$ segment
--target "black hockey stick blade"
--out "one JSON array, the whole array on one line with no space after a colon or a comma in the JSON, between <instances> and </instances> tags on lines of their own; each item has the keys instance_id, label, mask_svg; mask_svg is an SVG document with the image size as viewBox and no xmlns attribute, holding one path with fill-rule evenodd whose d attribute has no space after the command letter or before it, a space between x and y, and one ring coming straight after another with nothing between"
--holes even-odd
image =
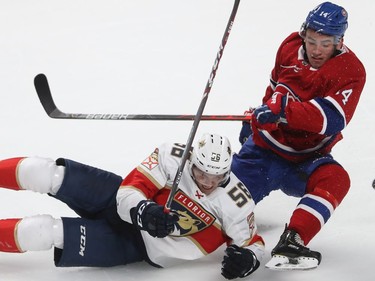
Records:
<instances>
[{"instance_id":1,"label":"black hockey stick blade","mask_svg":"<svg viewBox=\"0 0 375 281\"><path fill-rule=\"evenodd\" d=\"M126 114L104 113L67 113L60 110L56 105L53 99L49 84L46 75L41 73L34 78L34 85L40 101L45 111L50 118L61 119L73 119L96 120L152 120L179 121L194 120L196 115L179 115L157 114ZM202 115L201 120L210 121L243 121L252 119L250 115Z\"/></svg>"},{"instance_id":2,"label":"black hockey stick blade","mask_svg":"<svg viewBox=\"0 0 375 281\"><path fill-rule=\"evenodd\" d=\"M64 118L64 113L61 112L57 107L54 102L50 89L47 78L43 73L37 75L34 79L34 85L36 89L39 99L45 111L49 117L54 118Z\"/></svg>"}]
</instances>

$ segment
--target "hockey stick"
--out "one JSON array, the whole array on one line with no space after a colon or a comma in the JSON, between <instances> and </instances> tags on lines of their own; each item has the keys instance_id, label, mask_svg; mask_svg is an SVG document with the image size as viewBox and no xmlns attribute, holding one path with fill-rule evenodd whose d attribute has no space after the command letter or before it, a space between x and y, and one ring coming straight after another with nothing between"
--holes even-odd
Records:
<instances>
[{"instance_id":1,"label":"hockey stick","mask_svg":"<svg viewBox=\"0 0 375 281\"><path fill-rule=\"evenodd\" d=\"M38 74L33 81L40 101L45 111L50 118L59 119L73 119L96 120L156 120L177 121L194 120L195 115L179 115L157 114L134 114L94 113L67 113L60 110L56 105L53 99L49 84L46 75L42 74ZM219 121L241 121L248 120L251 118L246 115L202 115L200 120Z\"/></svg>"},{"instance_id":2,"label":"hockey stick","mask_svg":"<svg viewBox=\"0 0 375 281\"><path fill-rule=\"evenodd\" d=\"M178 185L179 185L186 162L189 157L195 135L200 121L203 113L204 108L208 98L216 73L220 60L223 54L223 51L229 37L234 21L238 8L240 0L235 0L234 3L231 14L226 27L221 43L220 47L218 52L207 83L204 91L203 96L193 123L186 145L185 149L182 156L181 161L175 176L168 199L165 205L165 211L169 213L172 201L177 191Z\"/></svg>"}]
</instances>

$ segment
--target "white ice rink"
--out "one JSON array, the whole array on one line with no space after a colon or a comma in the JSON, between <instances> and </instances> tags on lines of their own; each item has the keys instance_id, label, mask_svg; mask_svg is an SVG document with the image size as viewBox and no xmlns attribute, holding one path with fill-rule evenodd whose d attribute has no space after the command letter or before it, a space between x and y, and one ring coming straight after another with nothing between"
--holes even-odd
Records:
<instances>
[{"instance_id":1,"label":"white ice rink","mask_svg":"<svg viewBox=\"0 0 375 281\"><path fill-rule=\"evenodd\" d=\"M42 109L33 86L34 76L40 72L47 74L56 103L66 112L111 113L195 114L199 104L215 58L233 4L233 0L44 0L0 0L0 159L18 156L32 156L65 157L124 175L147 156L155 146L165 141L186 142L192 122L188 121L87 121L50 119ZM275 191L256 208L257 224L267 244L266 256L259 270L245 280L367 281L373 280L375 243L375 190L370 186L375 176L375 87L374 83L375 63L372 40L375 33L374 11L375 5L372 0L353 1L341 0L336 3L345 7L349 14L349 26L344 41L363 62L367 71L367 83L353 120L344 131L344 140L335 147L333 154L351 174L352 188L329 222L308 246L323 253L323 260L318 269L304 272L275 272L263 268L298 200ZM285 37L298 29L309 11L322 1L272 0L255 1L242 0L205 109L205 114L242 114L247 107L259 105L268 81L278 46ZM54 268L53 251L18 254L0 253L0 280L92 281L149 280L161 281L224 280L219 273L223 251L221 247L216 253L202 260L184 264L168 269L156 269L144 263L111 268ZM47 213L57 216L74 216L71 210L61 203L44 195L0 189L0 218L20 217ZM215 122L201 121L197 135L207 131L228 135L235 150L239 149L238 136L241 122Z\"/></svg>"}]
</instances>

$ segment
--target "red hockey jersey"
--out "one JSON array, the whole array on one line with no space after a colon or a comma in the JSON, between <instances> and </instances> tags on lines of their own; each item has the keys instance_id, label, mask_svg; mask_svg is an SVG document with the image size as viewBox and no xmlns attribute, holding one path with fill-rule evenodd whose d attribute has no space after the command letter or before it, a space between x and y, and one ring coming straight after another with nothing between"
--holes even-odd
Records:
<instances>
[{"instance_id":1,"label":"red hockey jersey","mask_svg":"<svg viewBox=\"0 0 375 281\"><path fill-rule=\"evenodd\" d=\"M341 131L345 128L352 118L360 98L366 79L366 74L364 66L352 51L344 45L340 54L330 59L319 69L313 69L305 59L302 39L296 31L285 39L278 50L274 68L271 73L270 84L263 99L263 103L270 99L276 88L280 92L290 93L295 99L286 106L285 111L287 123L260 125L253 116L252 125L254 142L258 145L272 150L286 159L298 162L315 155L325 154L330 152L335 143L342 139Z\"/></svg>"}]
</instances>

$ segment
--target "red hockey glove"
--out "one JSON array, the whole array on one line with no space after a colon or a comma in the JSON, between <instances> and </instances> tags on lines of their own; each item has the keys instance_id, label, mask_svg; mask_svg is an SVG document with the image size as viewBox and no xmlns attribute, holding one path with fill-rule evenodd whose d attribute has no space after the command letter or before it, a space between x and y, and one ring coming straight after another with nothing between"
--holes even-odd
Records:
<instances>
[{"instance_id":1,"label":"red hockey glove","mask_svg":"<svg viewBox=\"0 0 375 281\"><path fill-rule=\"evenodd\" d=\"M286 124L285 115L285 107L287 103L287 96L285 96L278 92L275 92L270 100L267 101L266 104L260 106L255 109L254 113L257 120L260 124L273 123L282 122L283 120Z\"/></svg>"},{"instance_id":2,"label":"red hockey glove","mask_svg":"<svg viewBox=\"0 0 375 281\"><path fill-rule=\"evenodd\" d=\"M276 88L274 93L271 98L264 104L255 109L254 113L256 119L260 124L273 123L277 123L281 122L286 124L287 122L285 114L285 109L289 102L295 101L295 97L291 94L289 90L285 85L279 84Z\"/></svg>"}]
</instances>

